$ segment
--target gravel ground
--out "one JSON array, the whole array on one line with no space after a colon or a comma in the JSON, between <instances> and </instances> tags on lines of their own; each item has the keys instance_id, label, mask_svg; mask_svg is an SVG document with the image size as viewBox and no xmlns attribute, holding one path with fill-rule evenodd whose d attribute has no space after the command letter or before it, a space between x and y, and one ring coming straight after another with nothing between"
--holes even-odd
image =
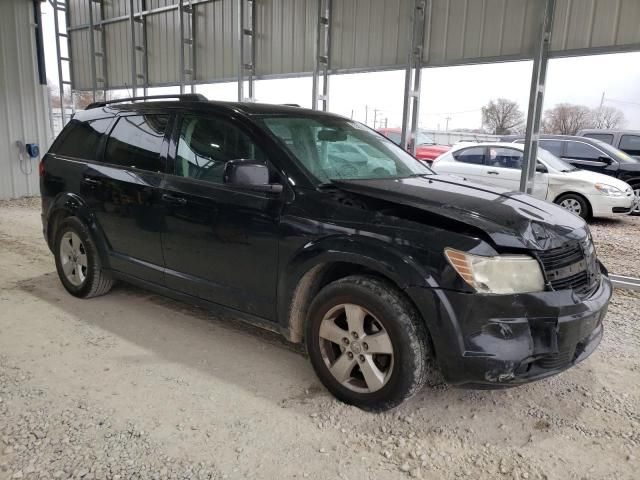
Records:
<instances>
[{"instance_id":1,"label":"gravel ground","mask_svg":"<svg viewBox=\"0 0 640 480\"><path fill-rule=\"evenodd\" d=\"M640 295L616 290L606 321L606 335L600 347L587 361L554 378L506 391L467 391L442 385L426 389L395 411L376 416L338 403L324 391L301 352L272 335L132 287L119 285L109 295L83 302L65 293L55 274L53 258L41 237L38 200L0 201L0 479L162 479L175 478L450 479L637 479L640 468ZM601 258L614 274L638 274L640 219L627 218L616 221L600 221L591 225Z\"/></svg>"}]
</instances>

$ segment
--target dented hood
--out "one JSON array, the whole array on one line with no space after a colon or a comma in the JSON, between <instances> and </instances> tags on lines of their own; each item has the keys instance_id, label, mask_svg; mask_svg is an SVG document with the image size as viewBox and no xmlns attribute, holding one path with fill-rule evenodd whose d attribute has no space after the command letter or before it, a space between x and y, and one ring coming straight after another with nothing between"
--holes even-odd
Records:
<instances>
[{"instance_id":1,"label":"dented hood","mask_svg":"<svg viewBox=\"0 0 640 480\"><path fill-rule=\"evenodd\" d=\"M477 184L452 176L434 174L423 176L398 179L344 180L332 182L337 187L346 191L411 207L466 224L481 230L492 239L495 244L502 247L544 250L561 246L570 241L585 239L588 235L587 227L582 219L557 206L521 193Z\"/></svg>"}]
</instances>

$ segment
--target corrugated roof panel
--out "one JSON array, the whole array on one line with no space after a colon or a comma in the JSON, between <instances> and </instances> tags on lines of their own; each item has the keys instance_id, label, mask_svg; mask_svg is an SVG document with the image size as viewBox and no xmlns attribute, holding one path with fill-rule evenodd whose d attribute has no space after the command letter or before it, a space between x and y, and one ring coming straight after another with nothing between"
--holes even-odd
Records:
<instances>
[{"instance_id":1,"label":"corrugated roof panel","mask_svg":"<svg viewBox=\"0 0 640 480\"><path fill-rule=\"evenodd\" d=\"M119 17L129 14L130 6L129 0L111 0L102 2L104 19ZM139 0L134 0L134 12L139 9ZM94 3L94 8L100 8L100 3Z\"/></svg>"},{"instance_id":2,"label":"corrugated roof panel","mask_svg":"<svg viewBox=\"0 0 640 480\"><path fill-rule=\"evenodd\" d=\"M89 23L89 7L88 2L91 0L67 0L67 4L69 8L69 13L68 17L69 21L69 26L74 26L81 25Z\"/></svg>"},{"instance_id":3,"label":"corrugated roof panel","mask_svg":"<svg viewBox=\"0 0 640 480\"><path fill-rule=\"evenodd\" d=\"M431 17L425 33L424 58L426 66L441 66L532 57L539 30L544 0L430 0ZM344 71L402 68L407 58L413 0L332 0L330 69ZM255 0L256 30L255 38L256 72L259 76L308 73L314 69L318 0ZM557 0L551 49L553 55L588 53L593 47L600 52L631 48L640 49L640 0ZM236 78L238 72L238 0L217 0L196 6L196 80L202 82ZM150 85L164 85L179 82L179 50L181 46L178 9L146 16L148 28L149 78ZM109 38L106 52L109 69L107 73L110 87L130 85L129 28L127 21L105 27ZM72 54L75 88L91 88L89 36L75 30L72 36ZM71 25L88 25L88 0L69 0ZM115 17L128 13L129 0L111 0L103 5L106 16ZM146 0L146 8L153 9L179 4L179 0ZM139 9L142 1L136 0L134 8Z\"/></svg>"},{"instance_id":4,"label":"corrugated roof panel","mask_svg":"<svg viewBox=\"0 0 640 480\"><path fill-rule=\"evenodd\" d=\"M572 51L578 51L593 48L609 48L613 50L617 47L635 44L638 49L640 45L640 1L636 0L558 0L554 20L551 50L559 53L565 50Z\"/></svg>"},{"instance_id":5,"label":"corrugated roof panel","mask_svg":"<svg viewBox=\"0 0 640 480\"><path fill-rule=\"evenodd\" d=\"M71 79L73 83L73 88L79 90L90 90L93 88L91 64L91 56L89 47L90 39L90 29L84 29L70 32L71 60Z\"/></svg>"},{"instance_id":6,"label":"corrugated roof panel","mask_svg":"<svg viewBox=\"0 0 640 480\"><path fill-rule=\"evenodd\" d=\"M257 75L299 73L312 71L314 66L313 55L316 38L315 27L316 29L318 6L316 0L273 0L269 2L263 1L256 1L256 35L255 39L256 61L256 71Z\"/></svg>"},{"instance_id":7,"label":"corrugated roof panel","mask_svg":"<svg viewBox=\"0 0 640 480\"><path fill-rule=\"evenodd\" d=\"M493 58L502 56L512 58L516 57L527 58L533 54L541 11L545 3L538 0L433 0L430 27L425 36L425 61L427 65L449 65L479 61L486 57Z\"/></svg>"},{"instance_id":8,"label":"corrugated roof panel","mask_svg":"<svg viewBox=\"0 0 640 480\"><path fill-rule=\"evenodd\" d=\"M386 68L403 64L406 60L409 23L409 5L414 2L408 0L333 0L332 5L331 32L331 69L363 69Z\"/></svg>"},{"instance_id":9,"label":"corrugated roof panel","mask_svg":"<svg viewBox=\"0 0 640 480\"><path fill-rule=\"evenodd\" d=\"M109 85L122 87L126 86L130 88L132 83L131 78L131 34L130 27L128 22L119 22L115 23L104 25L107 52L116 52L118 54L106 55L107 65L107 72Z\"/></svg>"},{"instance_id":10,"label":"corrugated roof panel","mask_svg":"<svg viewBox=\"0 0 640 480\"><path fill-rule=\"evenodd\" d=\"M237 2L233 0L218 0L218 1L197 6L196 13L196 68L197 80L218 80L237 76L238 66L237 57L238 53L237 36ZM180 57L176 57L177 62Z\"/></svg>"},{"instance_id":11,"label":"corrugated roof panel","mask_svg":"<svg viewBox=\"0 0 640 480\"><path fill-rule=\"evenodd\" d=\"M159 13L146 16L147 27L148 63L149 85L160 85L170 83L179 84L180 74L179 49L181 45L180 38L180 28L179 15L177 9Z\"/></svg>"}]
</instances>

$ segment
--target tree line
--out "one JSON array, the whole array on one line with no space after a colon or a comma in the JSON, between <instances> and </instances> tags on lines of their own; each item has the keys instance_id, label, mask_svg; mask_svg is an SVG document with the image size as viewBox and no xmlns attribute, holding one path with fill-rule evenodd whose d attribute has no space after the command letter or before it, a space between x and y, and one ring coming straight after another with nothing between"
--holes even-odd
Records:
<instances>
[{"instance_id":1,"label":"tree line","mask_svg":"<svg viewBox=\"0 0 640 480\"><path fill-rule=\"evenodd\" d=\"M541 132L549 134L574 135L580 130L589 128L604 129L622 128L626 122L623 112L616 108L608 106L603 106L596 108L591 108L581 105L566 103L560 103L551 108L544 111L541 123ZM525 117L517 102L503 98L489 101L482 109L482 125L487 132L498 135L519 134L524 133L525 125Z\"/></svg>"}]
</instances>

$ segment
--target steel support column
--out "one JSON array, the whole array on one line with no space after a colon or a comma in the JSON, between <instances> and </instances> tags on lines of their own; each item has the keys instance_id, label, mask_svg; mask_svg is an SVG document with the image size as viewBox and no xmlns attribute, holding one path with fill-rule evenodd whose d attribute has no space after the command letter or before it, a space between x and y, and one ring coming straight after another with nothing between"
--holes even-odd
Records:
<instances>
[{"instance_id":1,"label":"steel support column","mask_svg":"<svg viewBox=\"0 0 640 480\"><path fill-rule=\"evenodd\" d=\"M137 80L136 43L136 29L134 11L134 0L129 0L129 16L130 38L130 50L131 60L130 64L131 74L131 81L132 97L137 97Z\"/></svg>"},{"instance_id":2,"label":"steel support column","mask_svg":"<svg viewBox=\"0 0 640 480\"><path fill-rule=\"evenodd\" d=\"M247 101L251 102L255 101L254 87L255 77L255 28L256 24L255 9L255 0L238 0L238 45L239 49L238 70L238 101L242 102ZM247 89L248 95L245 96L245 80L247 83Z\"/></svg>"},{"instance_id":3,"label":"steel support column","mask_svg":"<svg viewBox=\"0 0 640 480\"><path fill-rule=\"evenodd\" d=\"M540 33L534 56L526 129L525 133L524 154L520 183L520 191L527 193L532 193L537 163L537 155L540 126L543 106L547 67L555 6L555 0L547 0L540 21Z\"/></svg>"},{"instance_id":4,"label":"steel support column","mask_svg":"<svg viewBox=\"0 0 640 480\"><path fill-rule=\"evenodd\" d=\"M331 0L318 0L318 21L316 33L315 62L313 76L312 109L317 110L320 102L320 108L324 111L328 111L329 89L329 73L331 20Z\"/></svg>"},{"instance_id":5,"label":"steel support column","mask_svg":"<svg viewBox=\"0 0 640 480\"><path fill-rule=\"evenodd\" d=\"M416 147L414 139L417 137L422 67L424 38L427 16L427 2L423 0L415 0L411 10L411 19L412 27L409 38L409 51L407 60L405 80L401 140L401 146L413 155ZM431 1L428 6L430 9Z\"/></svg>"}]
</instances>

